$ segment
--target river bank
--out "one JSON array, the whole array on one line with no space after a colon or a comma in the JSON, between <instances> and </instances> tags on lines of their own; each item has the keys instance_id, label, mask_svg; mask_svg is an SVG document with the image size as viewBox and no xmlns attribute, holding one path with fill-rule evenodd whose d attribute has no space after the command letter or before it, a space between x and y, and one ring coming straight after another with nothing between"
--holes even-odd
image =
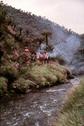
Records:
<instances>
[{"instance_id":1,"label":"river bank","mask_svg":"<svg viewBox=\"0 0 84 126\"><path fill-rule=\"evenodd\" d=\"M84 76L80 77L80 83L79 85L74 87L69 91L67 96L66 101L63 107L60 111L58 118L55 122L54 124L53 122L53 126L83 126L84 124Z\"/></svg>"}]
</instances>

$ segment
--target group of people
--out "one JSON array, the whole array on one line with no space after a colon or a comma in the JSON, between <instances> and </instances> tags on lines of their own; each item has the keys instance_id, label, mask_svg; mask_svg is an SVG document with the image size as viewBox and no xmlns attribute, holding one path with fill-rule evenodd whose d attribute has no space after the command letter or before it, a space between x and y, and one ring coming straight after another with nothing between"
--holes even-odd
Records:
<instances>
[{"instance_id":1,"label":"group of people","mask_svg":"<svg viewBox=\"0 0 84 126\"><path fill-rule=\"evenodd\" d=\"M49 55L48 57L48 52L46 51L42 52L37 52L36 58L37 56L37 61L41 62L42 64L47 63L48 63Z\"/></svg>"},{"instance_id":2,"label":"group of people","mask_svg":"<svg viewBox=\"0 0 84 126\"><path fill-rule=\"evenodd\" d=\"M33 62L38 62L42 64L47 63L48 63L48 55L47 51L41 52L37 52L37 53L33 51L32 51L27 47L26 47L22 50L24 51L19 52L18 49L15 48L13 51L13 60L17 62L15 65L18 69L19 65L26 64L31 64Z\"/></svg>"}]
</instances>

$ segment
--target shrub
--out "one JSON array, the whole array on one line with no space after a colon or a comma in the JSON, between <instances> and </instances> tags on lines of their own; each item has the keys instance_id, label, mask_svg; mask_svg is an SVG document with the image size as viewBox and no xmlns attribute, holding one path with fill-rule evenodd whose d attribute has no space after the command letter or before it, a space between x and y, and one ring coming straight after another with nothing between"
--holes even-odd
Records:
<instances>
[{"instance_id":1,"label":"shrub","mask_svg":"<svg viewBox=\"0 0 84 126\"><path fill-rule=\"evenodd\" d=\"M37 65L33 66L32 67L28 74L30 75L30 77L34 80L32 81L36 81L34 82L39 86L37 87L52 85L57 84L58 80L60 84L61 83L66 82L67 78L67 70L60 65L58 66L46 64L44 65L39 65L41 66Z\"/></svg>"},{"instance_id":2,"label":"shrub","mask_svg":"<svg viewBox=\"0 0 84 126\"><path fill-rule=\"evenodd\" d=\"M16 47L15 46L15 43L14 38L10 35L5 37L4 45L7 51L7 53L9 53L10 54L12 50L12 48Z\"/></svg>"},{"instance_id":3,"label":"shrub","mask_svg":"<svg viewBox=\"0 0 84 126\"><path fill-rule=\"evenodd\" d=\"M27 79L26 81L24 78L20 78L13 83L13 88L16 92L21 93L26 93L28 90L29 89L34 87L35 85L36 84L31 81Z\"/></svg>"},{"instance_id":4,"label":"shrub","mask_svg":"<svg viewBox=\"0 0 84 126\"><path fill-rule=\"evenodd\" d=\"M31 68L27 65L22 65L20 69L20 72L19 73L21 77L27 79L29 74L29 71L31 71Z\"/></svg>"},{"instance_id":5,"label":"shrub","mask_svg":"<svg viewBox=\"0 0 84 126\"><path fill-rule=\"evenodd\" d=\"M12 64L7 64L3 66L3 64L0 69L0 74L6 77L6 79L7 77L9 81L14 79L18 78L19 74L17 68Z\"/></svg>"},{"instance_id":6,"label":"shrub","mask_svg":"<svg viewBox=\"0 0 84 126\"><path fill-rule=\"evenodd\" d=\"M57 55L56 60L62 65L66 64L66 62L62 56L58 56Z\"/></svg>"},{"instance_id":7,"label":"shrub","mask_svg":"<svg viewBox=\"0 0 84 126\"><path fill-rule=\"evenodd\" d=\"M5 95L3 94L7 93L7 79L3 77L0 77L0 96Z\"/></svg>"}]
</instances>

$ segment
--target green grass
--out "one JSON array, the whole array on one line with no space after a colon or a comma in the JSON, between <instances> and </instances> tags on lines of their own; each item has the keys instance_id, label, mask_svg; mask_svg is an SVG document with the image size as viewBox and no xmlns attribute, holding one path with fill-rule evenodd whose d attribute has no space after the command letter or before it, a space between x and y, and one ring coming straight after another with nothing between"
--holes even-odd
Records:
<instances>
[{"instance_id":1,"label":"green grass","mask_svg":"<svg viewBox=\"0 0 84 126\"><path fill-rule=\"evenodd\" d=\"M27 91L30 87L35 85L32 81L28 80L25 80L24 78L20 78L13 83L13 88L16 92L21 93L26 93Z\"/></svg>"},{"instance_id":2,"label":"green grass","mask_svg":"<svg viewBox=\"0 0 84 126\"><path fill-rule=\"evenodd\" d=\"M60 65L49 64L45 64L41 65L33 64L30 66L25 66L21 67L20 71L16 68L14 67L13 63L11 63L7 65L2 65L0 69L0 71L1 75L6 77L10 83L8 83L8 90L12 90L24 93L29 89L33 89L45 87L56 85L63 83L65 83L67 80L67 72L68 70L64 67Z\"/></svg>"},{"instance_id":3,"label":"green grass","mask_svg":"<svg viewBox=\"0 0 84 126\"><path fill-rule=\"evenodd\" d=\"M56 124L53 126L84 126L84 79L82 78L79 86L75 88L68 94L68 98L63 109L59 115L58 123L57 121Z\"/></svg>"},{"instance_id":4,"label":"green grass","mask_svg":"<svg viewBox=\"0 0 84 126\"><path fill-rule=\"evenodd\" d=\"M13 84L14 90L18 90L20 92L24 92L25 94L26 90L30 89L34 88L33 89L45 87L59 84L65 82L66 82L67 78L67 72L66 68L62 67L64 66L58 65L49 64L39 65L35 64L30 67L23 67L20 71L19 77Z\"/></svg>"},{"instance_id":5,"label":"green grass","mask_svg":"<svg viewBox=\"0 0 84 126\"><path fill-rule=\"evenodd\" d=\"M56 65L45 64L43 65L37 65L33 66L29 72L29 74L34 82L37 84L37 87L46 86L57 85L55 84L66 82L67 78L67 73L66 75L67 71L67 70L63 67L60 65L56 66Z\"/></svg>"}]
</instances>

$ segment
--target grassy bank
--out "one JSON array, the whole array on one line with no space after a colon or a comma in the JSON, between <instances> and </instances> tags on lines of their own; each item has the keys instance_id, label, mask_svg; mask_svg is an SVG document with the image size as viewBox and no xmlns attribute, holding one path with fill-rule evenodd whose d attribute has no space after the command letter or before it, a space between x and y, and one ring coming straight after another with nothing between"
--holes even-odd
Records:
<instances>
[{"instance_id":1,"label":"grassy bank","mask_svg":"<svg viewBox=\"0 0 84 126\"><path fill-rule=\"evenodd\" d=\"M2 96L3 94L11 91L19 93L25 93L30 89L42 88L43 87L55 85L63 83L67 81L69 71L64 67L60 65L56 64L58 65L50 64L46 64L42 65L32 64L30 68L30 66L26 66L22 67L21 68L19 71L12 66L5 66L1 67L1 71L2 77L0 79L0 92Z\"/></svg>"},{"instance_id":2,"label":"grassy bank","mask_svg":"<svg viewBox=\"0 0 84 126\"><path fill-rule=\"evenodd\" d=\"M57 123L53 125L56 126L84 126L84 78L83 80L84 76L83 78L82 76L81 81L79 86L74 88L74 89L69 92L68 97L68 98L64 107L62 111L59 116L58 122L55 122Z\"/></svg>"}]
</instances>

